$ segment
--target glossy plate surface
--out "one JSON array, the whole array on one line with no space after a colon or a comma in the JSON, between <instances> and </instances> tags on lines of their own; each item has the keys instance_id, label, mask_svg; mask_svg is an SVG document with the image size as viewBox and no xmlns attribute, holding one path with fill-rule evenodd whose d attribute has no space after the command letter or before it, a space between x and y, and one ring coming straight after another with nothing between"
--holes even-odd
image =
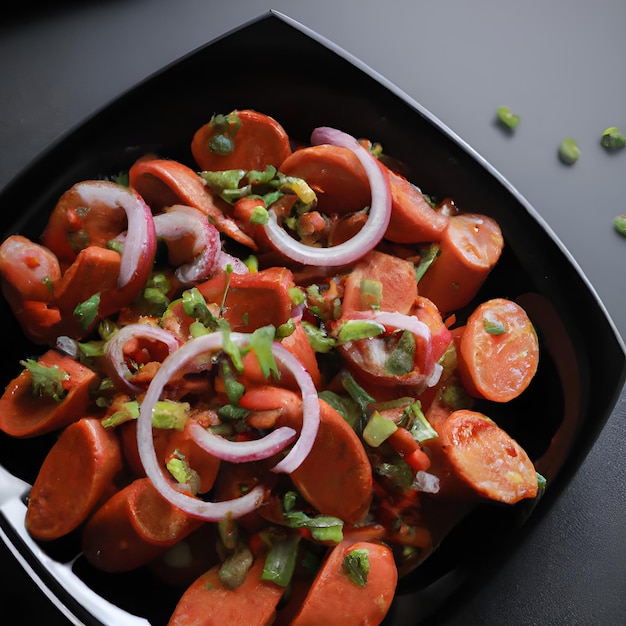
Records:
<instances>
[{"instance_id":1,"label":"glossy plate surface","mask_svg":"<svg viewBox=\"0 0 626 626\"><path fill-rule=\"evenodd\" d=\"M583 459L610 414L626 376L625 350L603 306L571 257L533 209L489 165L418 104L350 56L284 16L272 13L212 42L146 80L57 142L1 193L0 207L20 207L19 213L3 212L2 238L16 231L37 239L56 200L73 182L125 171L138 156L150 151L192 164L189 146L192 133L214 113L224 113L236 108L252 108L274 116L291 136L306 142L315 126L331 126L381 143L386 153L406 164L408 178L436 197L452 197L463 210L488 214L498 220L506 240L505 253L477 299L502 296L517 300L526 308L538 330L543 349L539 374L522 398L503 407L487 406L484 411L503 425L526 448L550 483L546 494L530 517L528 507L481 507L462 524L427 562L401 581L396 600L385 624L415 624L437 615L437 609L468 580L493 571L512 548L532 530L534 520L545 511ZM73 623L124 625L129 624L166 624L179 593L156 588L142 573L106 576L93 570L80 558L76 536L45 546L34 545L23 529L24 499L53 438L17 442L0 435L0 536L40 587ZM5 347L1 384L5 384L19 371L19 361L41 349L16 340ZM234 81L224 67L249 68L249 59L280 59L280 71L245 72ZM21 332L3 300L0 312L8 336L18 337Z\"/></svg>"}]
</instances>

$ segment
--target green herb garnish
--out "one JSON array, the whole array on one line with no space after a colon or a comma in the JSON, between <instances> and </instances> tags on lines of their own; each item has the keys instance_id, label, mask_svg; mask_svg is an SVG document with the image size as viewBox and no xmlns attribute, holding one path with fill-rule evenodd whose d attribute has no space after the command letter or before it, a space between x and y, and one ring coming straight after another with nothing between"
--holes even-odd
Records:
<instances>
[{"instance_id":1,"label":"green herb garnish","mask_svg":"<svg viewBox=\"0 0 626 626\"><path fill-rule=\"evenodd\" d=\"M366 584L370 568L369 555L369 551L365 549L354 549L345 556L342 562L342 569L352 582L359 587L364 587Z\"/></svg>"},{"instance_id":2,"label":"green herb garnish","mask_svg":"<svg viewBox=\"0 0 626 626\"><path fill-rule=\"evenodd\" d=\"M26 359L19 362L30 372L32 383L31 383L33 395L51 398L60 403L67 394L67 391L62 384L70 379L69 374L61 370L57 365L47 366L40 363L35 359Z\"/></svg>"}]
</instances>

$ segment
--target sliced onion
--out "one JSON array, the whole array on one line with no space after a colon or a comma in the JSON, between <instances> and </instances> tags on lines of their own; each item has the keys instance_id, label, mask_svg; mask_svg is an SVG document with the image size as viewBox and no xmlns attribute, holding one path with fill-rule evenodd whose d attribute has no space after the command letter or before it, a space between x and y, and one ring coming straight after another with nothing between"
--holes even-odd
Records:
<instances>
[{"instance_id":1,"label":"sliced onion","mask_svg":"<svg viewBox=\"0 0 626 626\"><path fill-rule=\"evenodd\" d=\"M320 409L317 391L310 375L297 358L286 348L282 344L275 342L272 349L274 356L278 363L288 369L294 377L301 391L303 420L299 438L286 456L271 469L275 472L291 473L297 469L308 455L311 450L316 439L320 421Z\"/></svg>"},{"instance_id":2,"label":"sliced onion","mask_svg":"<svg viewBox=\"0 0 626 626\"><path fill-rule=\"evenodd\" d=\"M56 349L73 359L78 361L79 355L79 350L78 341L74 339L67 336L59 336L56 340L55 345Z\"/></svg>"},{"instance_id":3,"label":"sliced onion","mask_svg":"<svg viewBox=\"0 0 626 626\"><path fill-rule=\"evenodd\" d=\"M209 502L194 498L179 491L163 473L155 452L152 433L152 415L154 407L167 383L173 375L193 366L194 361L210 352L223 349L223 336L220 331L197 337L187 342L166 358L152 380L142 402L137 425L137 436L139 455L145 471L157 490L170 502L190 515L210 521L214 521L230 517L237 518L257 508L263 500L264 490L260 485L241 498L218 502ZM301 388L303 401L303 424L300 436L288 454L274 467L274 471L292 471L299 466L311 449L319 426L319 404L315 387L309 375L297 359L276 341L272 346L274 356L278 362L290 370ZM230 340L240 348L247 344L249 335L241 333L230 333ZM258 445L276 444L275 440L268 435ZM283 437L286 431L282 431L276 438Z\"/></svg>"},{"instance_id":4,"label":"sliced onion","mask_svg":"<svg viewBox=\"0 0 626 626\"><path fill-rule=\"evenodd\" d=\"M432 387L438 384L439 380L440 380L444 370L443 365L437 362L434 365L433 370L427 381L427 386Z\"/></svg>"},{"instance_id":5,"label":"sliced onion","mask_svg":"<svg viewBox=\"0 0 626 626\"><path fill-rule=\"evenodd\" d=\"M169 331L155 325L146 323L133 323L122 327L107 343L105 349L106 358L110 366L111 375L119 385L136 394L143 390L129 381L131 373L127 366L123 350L127 341L136 338L142 338L159 342L166 345L170 354L180 346L178 339Z\"/></svg>"},{"instance_id":6,"label":"sliced onion","mask_svg":"<svg viewBox=\"0 0 626 626\"><path fill-rule=\"evenodd\" d=\"M221 243L219 231L211 224L203 213L195 208L183 205L174 205L166 208L164 212L154 217L156 235L164 240L168 246L183 237L192 236L194 241L187 253L191 261L175 269L175 274L182 284L187 286L195 284L210 277L216 269L221 252Z\"/></svg>"},{"instance_id":7,"label":"sliced onion","mask_svg":"<svg viewBox=\"0 0 626 626\"><path fill-rule=\"evenodd\" d=\"M122 208L126 213L128 225L121 260L120 272L118 280L118 288L123 288L135 278L140 278L142 283L146 280L153 262L156 249L156 233L151 209L138 194L130 189L109 181L86 181L76 185L75 188L86 205L98 201L102 202L112 208Z\"/></svg>"},{"instance_id":8,"label":"sliced onion","mask_svg":"<svg viewBox=\"0 0 626 626\"><path fill-rule=\"evenodd\" d=\"M217 268L225 271L229 265L234 274L239 274L241 275L249 273L249 267L240 259L221 250L217 260Z\"/></svg>"},{"instance_id":9,"label":"sliced onion","mask_svg":"<svg viewBox=\"0 0 626 626\"><path fill-rule=\"evenodd\" d=\"M411 315L406 315L398 312L382 311L372 311L371 318L375 321L387 327L397 329L408 330L413 334L421 338L430 345L431 337L430 327L416 317Z\"/></svg>"},{"instance_id":10,"label":"sliced onion","mask_svg":"<svg viewBox=\"0 0 626 626\"><path fill-rule=\"evenodd\" d=\"M306 245L294 239L279 224L275 210L269 209L269 220L264 226L265 232L271 244L282 254L295 261L306 265L329 266L336 266L348 264L362 257L379 243L387 228L391 214L391 194L388 180L375 157L352 136L336 129L327 127L319 127L312 132L311 140L314 145L329 144L347 148L353 151L365 169L370 184L371 194L371 202L367 221L358 233L348 241L329 248L320 248Z\"/></svg>"},{"instance_id":11,"label":"sliced onion","mask_svg":"<svg viewBox=\"0 0 626 626\"><path fill-rule=\"evenodd\" d=\"M440 488L440 481L437 476L423 470L419 470L416 474L411 487L421 492L434 494L439 492Z\"/></svg>"},{"instance_id":12,"label":"sliced onion","mask_svg":"<svg viewBox=\"0 0 626 626\"><path fill-rule=\"evenodd\" d=\"M272 456L283 450L298 435L294 429L287 427L279 427L260 439L245 441L231 441L213 433L196 422L189 426L190 437L205 451L222 460L235 463L258 461Z\"/></svg>"}]
</instances>

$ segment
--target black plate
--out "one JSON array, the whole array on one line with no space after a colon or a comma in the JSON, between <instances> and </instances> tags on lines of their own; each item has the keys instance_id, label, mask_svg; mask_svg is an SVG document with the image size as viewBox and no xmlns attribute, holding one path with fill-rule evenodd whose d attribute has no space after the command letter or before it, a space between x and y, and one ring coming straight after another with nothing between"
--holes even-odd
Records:
<instances>
[{"instance_id":1,"label":"black plate","mask_svg":"<svg viewBox=\"0 0 626 626\"><path fill-rule=\"evenodd\" d=\"M17 231L37 239L56 200L73 182L125 171L136 158L149 150L193 165L189 148L192 133L214 113L224 113L236 108L252 108L273 115L292 137L307 141L313 128L326 124L382 143L386 153L405 163L409 177L430 195L453 198L462 209L489 214L499 222L506 240L504 256L479 295L478 301L497 295L519 300L530 314L542 341L541 367L524 397L504 406L485 406L484 410L507 428L531 454L540 472L548 478L548 490L537 506L481 507L459 526L428 561L400 581L397 597L385 623L396 625L427 623L457 591L495 573L500 562L525 537L578 468L610 415L626 376L625 347L595 293L571 257L531 206L487 163L417 103L343 51L284 16L272 12L204 46L141 83L56 143L1 192L0 207L19 207L15 214L3 213L3 238ZM73 623L126 625L135 623L166 624L178 595L158 587L141 572L111 576L94 571L78 556L76 536L44 546L34 544L23 530L24 499L53 437L18 442L0 435L0 536L42 590ZM4 346L3 385L19 371L19 359L42 350L23 341ZM19 328L5 302L1 302L0 315L8 336L20 336ZM265 62L250 65L251 58Z\"/></svg>"}]
</instances>

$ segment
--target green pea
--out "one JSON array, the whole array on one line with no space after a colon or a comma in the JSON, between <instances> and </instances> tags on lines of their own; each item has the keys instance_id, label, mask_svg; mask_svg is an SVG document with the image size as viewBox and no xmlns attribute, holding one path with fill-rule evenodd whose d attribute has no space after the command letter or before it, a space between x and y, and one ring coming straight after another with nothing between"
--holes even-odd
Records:
<instances>
[{"instance_id":1,"label":"green pea","mask_svg":"<svg viewBox=\"0 0 626 626\"><path fill-rule=\"evenodd\" d=\"M617 127L613 126L604 130L601 136L601 145L610 150L620 149L626 147L626 138Z\"/></svg>"},{"instance_id":2,"label":"green pea","mask_svg":"<svg viewBox=\"0 0 626 626\"><path fill-rule=\"evenodd\" d=\"M559 147L559 157L563 163L570 165L576 162L580 155L580 150L577 144L574 139L570 138L565 138L561 143Z\"/></svg>"},{"instance_id":3,"label":"green pea","mask_svg":"<svg viewBox=\"0 0 626 626\"><path fill-rule=\"evenodd\" d=\"M496 112L499 121L511 130L517 127L521 119L521 116L517 114L513 114L509 106L501 106L497 108Z\"/></svg>"}]
</instances>

